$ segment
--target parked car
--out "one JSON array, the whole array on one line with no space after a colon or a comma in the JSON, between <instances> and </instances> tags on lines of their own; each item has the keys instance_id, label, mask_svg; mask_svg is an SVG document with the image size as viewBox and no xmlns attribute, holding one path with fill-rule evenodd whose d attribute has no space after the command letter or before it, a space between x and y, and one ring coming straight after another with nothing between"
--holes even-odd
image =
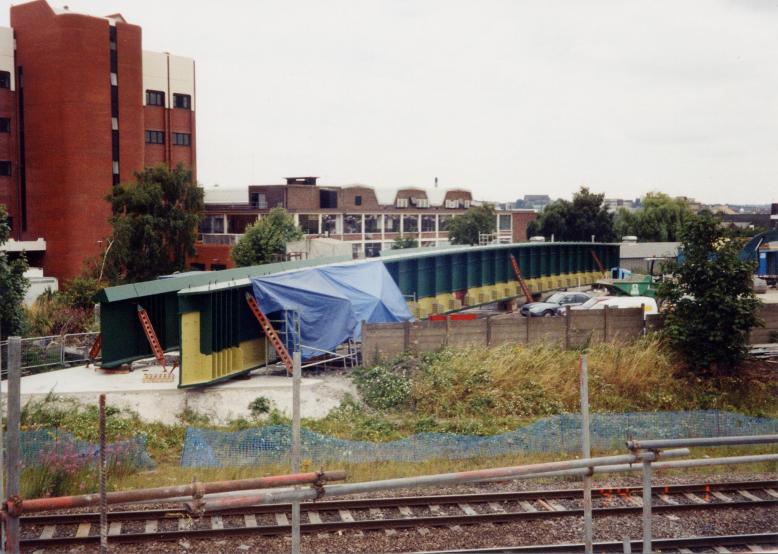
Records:
<instances>
[{"instance_id":1,"label":"parked car","mask_svg":"<svg viewBox=\"0 0 778 554\"><path fill-rule=\"evenodd\" d=\"M642 306L644 311L644 317L649 314L658 314L658 309L657 304L655 299L647 296L599 296L592 298L586 302L578 306L571 308L577 310L591 310L604 309L606 306L612 308L638 308Z\"/></svg>"},{"instance_id":2,"label":"parked car","mask_svg":"<svg viewBox=\"0 0 778 554\"><path fill-rule=\"evenodd\" d=\"M590 300L593 297L589 294L581 292L559 292L551 295L544 302L535 302L524 304L520 309L521 315L528 317L548 317L562 314L565 306L578 306Z\"/></svg>"}]
</instances>

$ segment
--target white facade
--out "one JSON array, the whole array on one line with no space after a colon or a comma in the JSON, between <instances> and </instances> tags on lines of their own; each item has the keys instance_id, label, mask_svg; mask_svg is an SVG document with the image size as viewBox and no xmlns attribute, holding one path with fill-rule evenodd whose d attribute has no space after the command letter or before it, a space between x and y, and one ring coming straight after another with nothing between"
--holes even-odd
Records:
<instances>
[{"instance_id":1,"label":"white facade","mask_svg":"<svg viewBox=\"0 0 778 554\"><path fill-rule=\"evenodd\" d=\"M172 108L172 94L184 94L190 96L192 103L191 110L195 112L195 74L194 59L185 57L172 55L168 53L153 52L144 50L142 54L143 78L143 105L146 105L146 90L162 91L165 95L165 108Z\"/></svg>"}]
</instances>

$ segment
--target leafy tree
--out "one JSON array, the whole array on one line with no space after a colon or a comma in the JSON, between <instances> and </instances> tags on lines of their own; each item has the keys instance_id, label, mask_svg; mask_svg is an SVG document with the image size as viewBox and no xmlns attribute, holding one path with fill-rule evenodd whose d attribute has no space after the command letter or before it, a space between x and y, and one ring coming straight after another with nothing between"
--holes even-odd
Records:
<instances>
[{"instance_id":1,"label":"leafy tree","mask_svg":"<svg viewBox=\"0 0 778 554\"><path fill-rule=\"evenodd\" d=\"M136 183L116 185L107 199L111 202L113 214L111 221L113 233L105 254L105 276L112 282L133 282L153 279L160 275L184 270L186 257L193 255L198 223L204 206L202 189L192 182L192 172L180 165L172 170L162 166L150 167L136 174Z\"/></svg>"},{"instance_id":2,"label":"leafy tree","mask_svg":"<svg viewBox=\"0 0 778 554\"><path fill-rule=\"evenodd\" d=\"M658 295L667 308L663 332L673 347L680 353L689 369L696 373L709 376L734 372L747 354L748 331L760 323L756 314L761 302L755 297L752 286L753 264L740 259L738 244L730 239L708 211L696 216L690 216L681 230L682 254L680 262L670 262L668 269L674 276L660 284Z\"/></svg>"},{"instance_id":3,"label":"leafy tree","mask_svg":"<svg viewBox=\"0 0 778 554\"><path fill-rule=\"evenodd\" d=\"M247 227L245 233L233 248L232 257L237 266L259 265L275 261L279 256L284 254L287 242L302 239L303 233L295 224L293 217L282 208L274 208L254 224Z\"/></svg>"},{"instance_id":4,"label":"leafy tree","mask_svg":"<svg viewBox=\"0 0 778 554\"><path fill-rule=\"evenodd\" d=\"M420 245L416 239L408 237L396 237L392 245L392 249L401 249L416 248Z\"/></svg>"},{"instance_id":5,"label":"leafy tree","mask_svg":"<svg viewBox=\"0 0 778 554\"><path fill-rule=\"evenodd\" d=\"M640 241L678 241L684 224L692 214L685 200L678 198L673 198L663 193L648 193L642 201L642 208L634 212L621 208L615 218L615 228L619 237L630 235L637 236Z\"/></svg>"},{"instance_id":6,"label":"leafy tree","mask_svg":"<svg viewBox=\"0 0 778 554\"><path fill-rule=\"evenodd\" d=\"M27 261L23 256L13 260L9 260L7 255L4 251L0 251L0 333L3 338L13 335L18 335L22 333L25 321L23 304L24 296L29 286L28 280L23 276L28 267ZM0 246L9 240L11 231L5 206L0 205Z\"/></svg>"},{"instance_id":7,"label":"leafy tree","mask_svg":"<svg viewBox=\"0 0 778 554\"><path fill-rule=\"evenodd\" d=\"M590 241L593 235L597 241L607 242L615 239L613 216L603 204L604 194L592 194L587 187L582 187L579 192L574 194L572 202L560 199L548 204L539 215L537 219L530 222L528 228L528 235L541 235L547 237L554 235L555 240L574 241Z\"/></svg>"},{"instance_id":8,"label":"leafy tree","mask_svg":"<svg viewBox=\"0 0 778 554\"><path fill-rule=\"evenodd\" d=\"M496 212L493 204L484 204L479 206L471 207L468 211L461 215L455 216L449 221L448 231L449 241L453 244L459 244L478 245L481 234L491 234L495 232L496 228Z\"/></svg>"}]
</instances>

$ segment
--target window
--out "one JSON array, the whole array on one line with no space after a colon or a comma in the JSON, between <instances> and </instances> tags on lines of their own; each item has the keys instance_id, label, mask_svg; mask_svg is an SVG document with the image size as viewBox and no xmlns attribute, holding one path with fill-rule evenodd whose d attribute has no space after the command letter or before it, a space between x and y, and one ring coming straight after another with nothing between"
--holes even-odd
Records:
<instances>
[{"instance_id":1,"label":"window","mask_svg":"<svg viewBox=\"0 0 778 554\"><path fill-rule=\"evenodd\" d=\"M11 176L11 162L9 161L0 161L0 176Z\"/></svg>"},{"instance_id":2,"label":"window","mask_svg":"<svg viewBox=\"0 0 778 554\"><path fill-rule=\"evenodd\" d=\"M322 232L327 235L332 234L339 234L338 227L338 216L333 214L322 214Z\"/></svg>"},{"instance_id":3,"label":"window","mask_svg":"<svg viewBox=\"0 0 778 554\"><path fill-rule=\"evenodd\" d=\"M173 132L173 144L180 146L191 146L191 135L187 133L179 133Z\"/></svg>"},{"instance_id":4,"label":"window","mask_svg":"<svg viewBox=\"0 0 778 554\"><path fill-rule=\"evenodd\" d=\"M165 97L164 92L152 90L146 90L146 104L150 106L164 106L164 99Z\"/></svg>"},{"instance_id":5,"label":"window","mask_svg":"<svg viewBox=\"0 0 778 554\"><path fill-rule=\"evenodd\" d=\"M320 208L325 209L333 209L338 207L338 192L335 190L320 189L319 193L320 197Z\"/></svg>"},{"instance_id":6,"label":"window","mask_svg":"<svg viewBox=\"0 0 778 554\"><path fill-rule=\"evenodd\" d=\"M421 228L422 232L435 232L435 215L421 215Z\"/></svg>"},{"instance_id":7,"label":"window","mask_svg":"<svg viewBox=\"0 0 778 554\"><path fill-rule=\"evenodd\" d=\"M0 88L10 89L11 79L11 77L10 72L6 71L0 71Z\"/></svg>"},{"instance_id":8,"label":"window","mask_svg":"<svg viewBox=\"0 0 778 554\"><path fill-rule=\"evenodd\" d=\"M447 199L445 202L445 208L454 209L458 208L459 206L459 200Z\"/></svg>"},{"instance_id":9,"label":"window","mask_svg":"<svg viewBox=\"0 0 778 554\"><path fill-rule=\"evenodd\" d=\"M219 271L227 269L225 264L212 264L211 266L211 270L214 271Z\"/></svg>"},{"instance_id":10,"label":"window","mask_svg":"<svg viewBox=\"0 0 778 554\"><path fill-rule=\"evenodd\" d=\"M407 208L408 206L408 199L406 198L397 198L396 201L396 207L399 208Z\"/></svg>"},{"instance_id":11,"label":"window","mask_svg":"<svg viewBox=\"0 0 778 554\"><path fill-rule=\"evenodd\" d=\"M266 197L264 193L252 192L250 195L250 202L251 208L256 209L265 209L268 207Z\"/></svg>"},{"instance_id":12,"label":"window","mask_svg":"<svg viewBox=\"0 0 778 554\"><path fill-rule=\"evenodd\" d=\"M205 269L205 263L193 262L191 263L190 264L190 269L196 271L204 271Z\"/></svg>"},{"instance_id":13,"label":"window","mask_svg":"<svg viewBox=\"0 0 778 554\"><path fill-rule=\"evenodd\" d=\"M403 233L409 233L418 232L418 215L404 215L403 218Z\"/></svg>"},{"instance_id":14,"label":"window","mask_svg":"<svg viewBox=\"0 0 778 554\"><path fill-rule=\"evenodd\" d=\"M376 257L380 256L380 254L382 247L381 243L375 242L377 243L365 243L365 257Z\"/></svg>"},{"instance_id":15,"label":"window","mask_svg":"<svg viewBox=\"0 0 778 554\"><path fill-rule=\"evenodd\" d=\"M319 218L318 214L299 214L299 225L301 229L304 234L313 235L319 235Z\"/></svg>"},{"instance_id":16,"label":"window","mask_svg":"<svg viewBox=\"0 0 778 554\"><path fill-rule=\"evenodd\" d=\"M207 216L203 218L199 225L199 232L208 234L209 233L224 233L224 220L223 216L219 215L220 216Z\"/></svg>"},{"instance_id":17,"label":"window","mask_svg":"<svg viewBox=\"0 0 778 554\"><path fill-rule=\"evenodd\" d=\"M450 221L452 217L451 215L438 215L439 219L438 223L439 227L439 231L447 231Z\"/></svg>"},{"instance_id":18,"label":"window","mask_svg":"<svg viewBox=\"0 0 778 554\"><path fill-rule=\"evenodd\" d=\"M362 230L362 214L345 214L344 217L344 234L361 234Z\"/></svg>"},{"instance_id":19,"label":"window","mask_svg":"<svg viewBox=\"0 0 778 554\"><path fill-rule=\"evenodd\" d=\"M384 215L384 227L386 232L391 233L399 233L400 229L400 215Z\"/></svg>"},{"instance_id":20,"label":"window","mask_svg":"<svg viewBox=\"0 0 778 554\"><path fill-rule=\"evenodd\" d=\"M365 233L381 233L381 215L367 214L365 217Z\"/></svg>"},{"instance_id":21,"label":"window","mask_svg":"<svg viewBox=\"0 0 778 554\"><path fill-rule=\"evenodd\" d=\"M10 133L10 129L11 125L10 118L0 118L0 133Z\"/></svg>"},{"instance_id":22,"label":"window","mask_svg":"<svg viewBox=\"0 0 778 554\"><path fill-rule=\"evenodd\" d=\"M362 196L360 195L356 195L355 198L355 205L357 206L361 206L362 204Z\"/></svg>"},{"instance_id":23,"label":"window","mask_svg":"<svg viewBox=\"0 0 778 554\"><path fill-rule=\"evenodd\" d=\"M511 231L511 215L507 214L499 214L499 230L504 231Z\"/></svg>"},{"instance_id":24,"label":"window","mask_svg":"<svg viewBox=\"0 0 778 554\"><path fill-rule=\"evenodd\" d=\"M146 130L145 133L145 142L148 144L164 144L164 131Z\"/></svg>"},{"instance_id":25,"label":"window","mask_svg":"<svg viewBox=\"0 0 778 554\"><path fill-rule=\"evenodd\" d=\"M411 202L414 206L421 208L428 208L429 206L429 200L426 198L413 198L412 197Z\"/></svg>"},{"instance_id":26,"label":"window","mask_svg":"<svg viewBox=\"0 0 778 554\"><path fill-rule=\"evenodd\" d=\"M191 96L183 94L173 94L174 106L175 108L186 109L191 109Z\"/></svg>"}]
</instances>

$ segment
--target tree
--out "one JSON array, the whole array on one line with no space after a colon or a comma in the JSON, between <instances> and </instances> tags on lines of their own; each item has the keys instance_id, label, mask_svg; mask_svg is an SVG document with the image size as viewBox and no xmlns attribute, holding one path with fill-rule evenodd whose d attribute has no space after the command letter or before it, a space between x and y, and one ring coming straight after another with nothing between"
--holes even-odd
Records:
<instances>
[{"instance_id":1,"label":"tree","mask_svg":"<svg viewBox=\"0 0 778 554\"><path fill-rule=\"evenodd\" d=\"M593 235L597 241L608 242L615 240L613 216L603 204L604 194L592 194L587 187L581 187L580 191L574 194L572 202L564 200L557 200L547 205L536 220L531 221L528 226L528 236L541 235L547 237L554 236L555 240L572 241L590 241Z\"/></svg>"},{"instance_id":2,"label":"tree","mask_svg":"<svg viewBox=\"0 0 778 554\"><path fill-rule=\"evenodd\" d=\"M678 241L684 224L692 214L685 200L678 198L673 198L663 193L648 193L642 201L642 208L634 212L621 208L615 218L615 228L619 237L630 235L637 236L640 241Z\"/></svg>"},{"instance_id":3,"label":"tree","mask_svg":"<svg viewBox=\"0 0 778 554\"><path fill-rule=\"evenodd\" d=\"M29 286L28 280L23 276L28 267L26 258L22 256L14 260L9 260L6 251L0 251L0 335L3 339L8 336L22 334L25 321L23 304L24 296ZM11 231L5 206L0 205L0 245L6 243L10 237Z\"/></svg>"},{"instance_id":4,"label":"tree","mask_svg":"<svg viewBox=\"0 0 778 554\"><path fill-rule=\"evenodd\" d=\"M396 237L392 245L392 249L400 249L417 248L419 245L418 241L415 239L407 237Z\"/></svg>"},{"instance_id":5,"label":"tree","mask_svg":"<svg viewBox=\"0 0 778 554\"><path fill-rule=\"evenodd\" d=\"M682 243L680 262L670 262L668 269L674 276L660 284L658 295L666 309L664 332L670 343L680 353L690 371L709 376L729 373L735 370L748 353L748 331L760 323L756 313L761 302L755 297L752 286L754 264L740 260L738 244L730 239L708 211L696 216L690 216L679 233Z\"/></svg>"},{"instance_id":6,"label":"tree","mask_svg":"<svg viewBox=\"0 0 778 554\"><path fill-rule=\"evenodd\" d=\"M192 182L192 172L180 165L171 170L163 166L150 167L136 174L136 182L115 186L107 199L111 202L113 215L110 221L113 229L104 258L105 274L111 282L133 282L153 279L160 275L184 270L187 256L194 255L198 224L204 205L202 189Z\"/></svg>"},{"instance_id":7,"label":"tree","mask_svg":"<svg viewBox=\"0 0 778 554\"><path fill-rule=\"evenodd\" d=\"M485 204L470 208L470 209L462 215L455 216L449 221L448 231L449 241L453 244L464 244L475 245L479 244L481 234L493 234L496 229L496 212L493 204Z\"/></svg>"},{"instance_id":8,"label":"tree","mask_svg":"<svg viewBox=\"0 0 778 554\"><path fill-rule=\"evenodd\" d=\"M282 208L275 208L257 222L247 227L245 233L233 248L232 257L237 266L259 265L276 261L279 256L285 254L286 242L302 239L303 233L295 224L293 217Z\"/></svg>"}]
</instances>

